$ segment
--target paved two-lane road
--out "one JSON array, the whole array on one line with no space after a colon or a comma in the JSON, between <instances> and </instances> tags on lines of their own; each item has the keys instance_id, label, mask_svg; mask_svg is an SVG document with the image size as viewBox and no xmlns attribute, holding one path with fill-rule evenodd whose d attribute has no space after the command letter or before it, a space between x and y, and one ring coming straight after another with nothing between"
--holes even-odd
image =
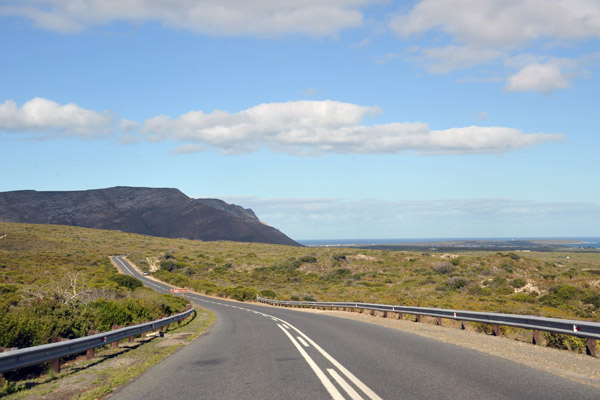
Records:
<instances>
[{"instance_id":1,"label":"paved two-lane road","mask_svg":"<svg viewBox=\"0 0 600 400\"><path fill-rule=\"evenodd\" d=\"M219 300L193 294L185 294L191 301L213 311L217 318L205 334L116 392L112 398L119 399L345 399L502 399L600 399L600 394L597 389L485 354L392 329L345 319L287 309ZM168 292L170 288L139 274L123 258L114 258L124 272L136 277L155 290Z\"/></svg>"}]
</instances>

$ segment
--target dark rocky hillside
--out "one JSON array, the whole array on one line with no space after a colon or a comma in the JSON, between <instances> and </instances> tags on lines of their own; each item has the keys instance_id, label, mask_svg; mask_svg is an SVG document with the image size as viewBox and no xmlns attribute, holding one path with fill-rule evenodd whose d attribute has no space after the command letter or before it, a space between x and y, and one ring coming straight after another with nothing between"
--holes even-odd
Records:
<instances>
[{"instance_id":1,"label":"dark rocky hillside","mask_svg":"<svg viewBox=\"0 0 600 400\"><path fill-rule=\"evenodd\" d=\"M299 245L280 231L261 222L252 210L229 204L217 199L192 199L176 189L157 188L115 187L114 188L80 191L55 191L41 192L29 190L22 191L0 192L0 221L9 222L67 225L112 230L163 237L196 239L208 241L224 240L292 245Z\"/></svg>"}]
</instances>

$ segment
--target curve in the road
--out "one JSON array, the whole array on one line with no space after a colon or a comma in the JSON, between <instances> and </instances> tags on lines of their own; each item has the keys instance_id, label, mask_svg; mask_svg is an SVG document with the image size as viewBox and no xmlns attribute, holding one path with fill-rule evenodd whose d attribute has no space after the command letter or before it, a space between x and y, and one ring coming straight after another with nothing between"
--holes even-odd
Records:
<instances>
[{"instance_id":1,"label":"curve in the road","mask_svg":"<svg viewBox=\"0 0 600 400\"><path fill-rule=\"evenodd\" d=\"M216 313L217 319L204 335L116 392L114 399L139 399L148 400L168 398L221 399L404 399L562 399L567 398L600 399L597 389L499 358L388 328L344 319L286 309L216 299L188 292L185 297ZM136 277L155 290L168 292L171 287L143 276L122 258L114 258L124 272Z\"/></svg>"}]
</instances>

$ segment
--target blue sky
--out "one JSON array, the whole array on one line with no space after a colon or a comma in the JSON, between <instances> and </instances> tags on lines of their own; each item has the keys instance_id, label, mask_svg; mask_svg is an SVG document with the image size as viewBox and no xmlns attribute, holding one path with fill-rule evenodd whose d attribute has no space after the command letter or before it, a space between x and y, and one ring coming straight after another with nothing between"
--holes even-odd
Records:
<instances>
[{"instance_id":1,"label":"blue sky","mask_svg":"<svg viewBox=\"0 0 600 400\"><path fill-rule=\"evenodd\" d=\"M0 137L2 160L0 190L82 190L122 185L178 188L190 197L215 197L253 209L259 217L295 239L455 237L600 236L600 3L596 0L463 0L375 1L361 0L246 1L186 0L170 1L0 0Z\"/></svg>"}]
</instances>

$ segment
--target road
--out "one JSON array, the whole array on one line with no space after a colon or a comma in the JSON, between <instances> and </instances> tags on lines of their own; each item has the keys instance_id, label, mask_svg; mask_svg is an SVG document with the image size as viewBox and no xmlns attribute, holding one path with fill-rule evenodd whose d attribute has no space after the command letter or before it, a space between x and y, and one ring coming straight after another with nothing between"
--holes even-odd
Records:
<instances>
[{"instance_id":1,"label":"road","mask_svg":"<svg viewBox=\"0 0 600 400\"><path fill-rule=\"evenodd\" d=\"M548 373L475 351L376 325L345 319L281 308L227 301L188 293L186 297L195 303L214 312L217 318L205 334L117 391L111 398L116 399L308 399L470 399L600 399L599 390ZM168 292L170 288L139 274L124 260L118 257L117 261L125 273L135 276L156 291Z\"/></svg>"}]
</instances>

